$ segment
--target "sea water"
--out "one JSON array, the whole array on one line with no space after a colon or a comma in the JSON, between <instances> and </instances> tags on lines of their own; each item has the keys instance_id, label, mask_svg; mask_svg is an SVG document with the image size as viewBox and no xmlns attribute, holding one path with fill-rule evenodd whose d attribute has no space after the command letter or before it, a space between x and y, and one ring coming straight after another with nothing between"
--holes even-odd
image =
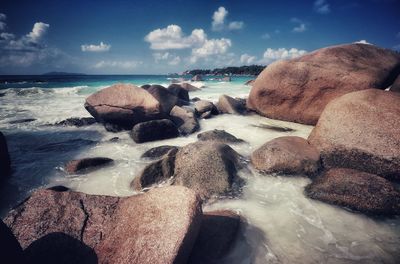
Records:
<instances>
[{"instance_id":1,"label":"sea water","mask_svg":"<svg viewBox=\"0 0 400 264\"><path fill-rule=\"evenodd\" d=\"M83 76L4 76L0 78L0 130L7 136L13 169L13 176L2 185L0 196L0 215L4 215L36 189L57 185L63 185L80 192L118 196L135 195L129 184L150 161L140 158L141 154L150 148L162 145L182 146L197 140L197 133L184 137L141 144L135 144L127 132L109 133L99 124L83 127L58 127L50 125L67 118L90 116L83 106L85 98L96 91L118 82L140 85L149 83L167 86L173 77L169 76ZM239 236L230 253L221 263L400 263L400 221L399 217L387 218L371 217L307 198L303 192L305 186L311 182L305 176L261 175L250 166L238 173L246 182L240 195L210 202L204 205L204 211L219 209L231 209L241 214L246 221L241 228ZM258 116L219 115L207 120L200 120L201 132L214 129L222 129L247 142L230 146L247 159L254 150L271 139L282 136L298 136L307 138L313 127L274 120ZM251 77L233 77L232 82L221 82L217 80L207 80L195 83L201 90L189 93L191 98L196 97L216 102L221 94L245 98L251 88L243 84ZM109 157L115 160L115 165L83 175L69 177L62 168L68 160L97 156ZM263 124L288 127L294 130L289 132L279 132L262 128ZM30 122L12 123L23 119L36 119ZM118 141L109 141L118 136Z\"/></svg>"}]
</instances>

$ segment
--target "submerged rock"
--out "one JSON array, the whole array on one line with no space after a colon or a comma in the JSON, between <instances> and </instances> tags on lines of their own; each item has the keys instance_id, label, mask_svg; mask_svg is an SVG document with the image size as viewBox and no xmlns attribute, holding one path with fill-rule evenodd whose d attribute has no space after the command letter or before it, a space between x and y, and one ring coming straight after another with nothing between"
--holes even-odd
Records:
<instances>
[{"instance_id":1,"label":"submerged rock","mask_svg":"<svg viewBox=\"0 0 400 264\"><path fill-rule=\"evenodd\" d=\"M203 141L216 141L222 143L240 143L244 142L244 140L237 138L231 134L227 133L225 130L221 130L216 129L212 130L200 133L197 136L198 140Z\"/></svg>"},{"instance_id":2,"label":"submerged rock","mask_svg":"<svg viewBox=\"0 0 400 264\"><path fill-rule=\"evenodd\" d=\"M177 128L174 123L170 120L166 119L156 120L136 124L133 128L130 133L131 138L137 143L140 143L152 141L173 138L179 136L179 132Z\"/></svg>"},{"instance_id":3,"label":"submerged rock","mask_svg":"<svg viewBox=\"0 0 400 264\"><path fill-rule=\"evenodd\" d=\"M227 95L221 95L218 100L217 107L220 113L231 114L243 114L247 111L245 103L238 100Z\"/></svg>"},{"instance_id":4,"label":"submerged rock","mask_svg":"<svg viewBox=\"0 0 400 264\"><path fill-rule=\"evenodd\" d=\"M186 188L174 186L174 187L157 188L145 193L125 198L84 194L70 191L62 192L57 192L49 190L37 190L28 199L7 215L4 221L11 229L23 248L40 256L44 245L48 246L52 256L58 253L60 259L74 259L75 254L91 261L91 250L82 250L82 245L92 249L97 257L97 263L186 263L198 233L201 223L201 202L194 192Z\"/></svg>"},{"instance_id":5,"label":"submerged rock","mask_svg":"<svg viewBox=\"0 0 400 264\"><path fill-rule=\"evenodd\" d=\"M0 132L0 182L7 176L11 173L11 162L8 149L6 138L2 132Z\"/></svg>"},{"instance_id":6,"label":"submerged rock","mask_svg":"<svg viewBox=\"0 0 400 264\"><path fill-rule=\"evenodd\" d=\"M284 137L278 137L266 143L252 153L251 158L251 162L255 168L259 170L263 173L273 173L296 174L300 174L313 175L317 173L320 168L320 156L319 151L306 140L300 137L292 136L288 136Z\"/></svg>"},{"instance_id":7,"label":"submerged rock","mask_svg":"<svg viewBox=\"0 0 400 264\"><path fill-rule=\"evenodd\" d=\"M86 117L82 118L73 117L65 120L60 121L55 124L57 126L72 126L79 127L91 125L95 123L96 123L96 121L95 119L90 117Z\"/></svg>"},{"instance_id":8,"label":"submerged rock","mask_svg":"<svg viewBox=\"0 0 400 264\"><path fill-rule=\"evenodd\" d=\"M101 157L95 157L93 158L87 158L75 160L73 160L67 163L65 167L65 171L70 174L85 173L95 170L110 164L113 163L113 160L109 158Z\"/></svg>"},{"instance_id":9,"label":"submerged rock","mask_svg":"<svg viewBox=\"0 0 400 264\"><path fill-rule=\"evenodd\" d=\"M170 118L175 124L178 128L179 132L184 135L192 134L193 133L197 131L200 127L197 119L195 115L192 111L186 109L178 106L174 106L170 113Z\"/></svg>"},{"instance_id":10,"label":"submerged rock","mask_svg":"<svg viewBox=\"0 0 400 264\"><path fill-rule=\"evenodd\" d=\"M309 142L315 146L320 151L324 167L330 168L335 167L350 168L375 174L391 179L400 179L400 94L392 92L383 91L375 89L366 90L350 93L336 99L327 105L316 126L312 131L309 137Z\"/></svg>"},{"instance_id":11,"label":"submerged rock","mask_svg":"<svg viewBox=\"0 0 400 264\"><path fill-rule=\"evenodd\" d=\"M155 159L160 158L166 154L171 150L176 149L176 150L180 148L179 147L166 145L162 145L164 146L160 146L152 148L148 150L144 153L142 154L141 158L146 158Z\"/></svg>"},{"instance_id":12,"label":"submerged rock","mask_svg":"<svg viewBox=\"0 0 400 264\"><path fill-rule=\"evenodd\" d=\"M387 215L400 214L400 192L388 181L376 175L349 169L335 168L327 171L317 178L311 184L306 187L305 194L311 198L323 201L328 203L346 207L369 214L380 214Z\"/></svg>"},{"instance_id":13,"label":"submerged rock","mask_svg":"<svg viewBox=\"0 0 400 264\"><path fill-rule=\"evenodd\" d=\"M295 59L279 61L271 64L258 76L252 88L248 99L247 106L261 114L270 118L307 124L315 125L324 108L330 101L347 93L372 88L385 89L394 81L400 70L400 54L387 49L383 49L373 45L359 44L348 44L323 48Z\"/></svg>"}]
</instances>

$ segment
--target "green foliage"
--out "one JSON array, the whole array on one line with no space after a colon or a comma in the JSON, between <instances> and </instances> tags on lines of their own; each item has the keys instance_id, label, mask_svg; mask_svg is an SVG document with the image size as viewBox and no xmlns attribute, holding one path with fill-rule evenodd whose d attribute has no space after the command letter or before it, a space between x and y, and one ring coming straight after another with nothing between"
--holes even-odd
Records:
<instances>
[{"instance_id":1,"label":"green foliage","mask_svg":"<svg viewBox=\"0 0 400 264\"><path fill-rule=\"evenodd\" d=\"M257 75L267 66L259 65L249 65L251 66L230 67L221 68L217 68L212 70L208 69L197 69L186 71L185 74L198 75L196 74L205 75L209 74L214 75Z\"/></svg>"}]
</instances>

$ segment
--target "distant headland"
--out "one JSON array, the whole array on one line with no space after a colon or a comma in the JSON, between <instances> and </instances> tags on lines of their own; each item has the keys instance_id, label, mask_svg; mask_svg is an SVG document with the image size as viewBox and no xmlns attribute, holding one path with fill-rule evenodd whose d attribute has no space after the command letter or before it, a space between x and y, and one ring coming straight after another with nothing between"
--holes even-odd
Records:
<instances>
[{"instance_id":1,"label":"distant headland","mask_svg":"<svg viewBox=\"0 0 400 264\"><path fill-rule=\"evenodd\" d=\"M77 73L61 72L54 71L52 72L48 72L41 75L47 75L45 76L52 75L70 75L68 76L75 75L87 75L82 73Z\"/></svg>"},{"instance_id":2,"label":"distant headland","mask_svg":"<svg viewBox=\"0 0 400 264\"><path fill-rule=\"evenodd\" d=\"M212 69L214 70L208 69L198 69L188 70L184 72L183 71L183 75L252 75L256 76L260 74L264 69L267 66L261 65L250 65L248 66L232 67L218 68Z\"/></svg>"}]
</instances>

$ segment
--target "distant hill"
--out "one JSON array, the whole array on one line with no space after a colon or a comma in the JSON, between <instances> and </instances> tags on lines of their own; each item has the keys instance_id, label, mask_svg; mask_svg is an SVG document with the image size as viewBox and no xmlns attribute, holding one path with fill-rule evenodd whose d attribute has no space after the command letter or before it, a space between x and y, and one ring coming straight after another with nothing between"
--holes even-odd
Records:
<instances>
[{"instance_id":1,"label":"distant hill","mask_svg":"<svg viewBox=\"0 0 400 264\"><path fill-rule=\"evenodd\" d=\"M82 73L76 73L60 72L47 72L49 73L45 73L41 75L70 75L68 76L75 75L86 75Z\"/></svg>"},{"instance_id":2,"label":"distant hill","mask_svg":"<svg viewBox=\"0 0 400 264\"><path fill-rule=\"evenodd\" d=\"M217 68L212 70L208 69L197 69L185 71L184 74L188 74L195 75L199 74L202 75L255 75L255 76L262 72L261 71L267 66L259 65L249 65L251 66L230 67L221 68Z\"/></svg>"}]
</instances>

